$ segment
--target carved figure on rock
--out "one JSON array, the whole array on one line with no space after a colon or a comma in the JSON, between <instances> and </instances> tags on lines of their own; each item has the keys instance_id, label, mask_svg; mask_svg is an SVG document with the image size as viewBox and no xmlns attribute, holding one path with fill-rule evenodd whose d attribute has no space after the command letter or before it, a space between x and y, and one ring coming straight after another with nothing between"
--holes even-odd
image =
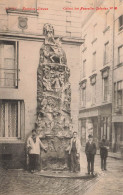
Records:
<instances>
[{"instance_id":1,"label":"carved figure on rock","mask_svg":"<svg viewBox=\"0 0 123 195\"><path fill-rule=\"evenodd\" d=\"M45 78L44 76L43 81L43 85L46 89L48 91L53 91L51 87L51 82L50 78Z\"/></svg>"},{"instance_id":2,"label":"carved figure on rock","mask_svg":"<svg viewBox=\"0 0 123 195\"><path fill-rule=\"evenodd\" d=\"M52 25L50 24L45 24L43 29L43 33L45 36L45 44L43 44L42 48L40 50L40 63L47 62L53 63L66 64L67 60L66 59L66 55L64 51L61 47L60 42L59 44L59 39L55 40L54 35L54 30Z\"/></svg>"},{"instance_id":3,"label":"carved figure on rock","mask_svg":"<svg viewBox=\"0 0 123 195\"><path fill-rule=\"evenodd\" d=\"M56 75L53 82L52 83L53 86L54 84L54 88L57 93L60 89L61 91L61 85L62 87L61 81L58 74L56 74Z\"/></svg>"},{"instance_id":4,"label":"carved figure on rock","mask_svg":"<svg viewBox=\"0 0 123 195\"><path fill-rule=\"evenodd\" d=\"M45 96L41 102L41 107L42 111L45 111L47 107L47 100Z\"/></svg>"}]
</instances>

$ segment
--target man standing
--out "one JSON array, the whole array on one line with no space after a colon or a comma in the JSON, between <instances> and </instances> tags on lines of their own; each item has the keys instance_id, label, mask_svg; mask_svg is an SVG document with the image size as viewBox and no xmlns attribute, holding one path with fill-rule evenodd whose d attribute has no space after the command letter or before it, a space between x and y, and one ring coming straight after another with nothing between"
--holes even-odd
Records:
<instances>
[{"instance_id":1,"label":"man standing","mask_svg":"<svg viewBox=\"0 0 123 195\"><path fill-rule=\"evenodd\" d=\"M37 171L37 167L39 163L40 155L40 148L44 149L45 153L46 152L46 148L42 143L36 133L36 130L34 129L32 130L32 134L27 140L27 145L29 157L29 168L31 172L31 173L35 172L36 169Z\"/></svg>"},{"instance_id":2,"label":"man standing","mask_svg":"<svg viewBox=\"0 0 123 195\"><path fill-rule=\"evenodd\" d=\"M79 161L80 151L80 142L77 136L77 132L73 132L73 138L71 140L69 153L71 158L71 172L77 172L78 170L77 171Z\"/></svg>"},{"instance_id":3,"label":"man standing","mask_svg":"<svg viewBox=\"0 0 123 195\"><path fill-rule=\"evenodd\" d=\"M101 168L102 170L106 170L106 162L108 154L109 144L109 142L107 141L105 136L104 135L100 143L100 149L101 163Z\"/></svg>"},{"instance_id":4,"label":"man standing","mask_svg":"<svg viewBox=\"0 0 123 195\"><path fill-rule=\"evenodd\" d=\"M91 135L88 136L89 139L87 143L86 142L85 152L87 157L88 167L87 165L88 173L90 176L90 172L93 176L94 174L94 159L96 152L96 145L93 141L93 136Z\"/></svg>"}]
</instances>

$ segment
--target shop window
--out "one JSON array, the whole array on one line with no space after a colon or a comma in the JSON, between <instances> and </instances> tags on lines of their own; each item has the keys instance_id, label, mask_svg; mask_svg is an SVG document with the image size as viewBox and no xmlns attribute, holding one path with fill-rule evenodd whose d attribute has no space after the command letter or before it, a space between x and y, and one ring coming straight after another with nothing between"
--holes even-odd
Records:
<instances>
[{"instance_id":1,"label":"shop window","mask_svg":"<svg viewBox=\"0 0 123 195\"><path fill-rule=\"evenodd\" d=\"M86 121L87 120L83 119L81 121L81 128L80 135L81 145L85 145L86 143Z\"/></svg>"},{"instance_id":2,"label":"shop window","mask_svg":"<svg viewBox=\"0 0 123 195\"><path fill-rule=\"evenodd\" d=\"M118 114L122 114L123 110L123 81L119 81L116 83L114 83L114 111Z\"/></svg>"},{"instance_id":3,"label":"shop window","mask_svg":"<svg viewBox=\"0 0 123 195\"><path fill-rule=\"evenodd\" d=\"M102 117L101 122L101 139L104 135L105 136L107 140L111 140L111 136L110 123L110 117Z\"/></svg>"},{"instance_id":4,"label":"shop window","mask_svg":"<svg viewBox=\"0 0 123 195\"><path fill-rule=\"evenodd\" d=\"M122 14L119 18L119 31L123 30L123 16Z\"/></svg>"},{"instance_id":5,"label":"shop window","mask_svg":"<svg viewBox=\"0 0 123 195\"><path fill-rule=\"evenodd\" d=\"M119 151L120 153L121 148L121 144L123 141L123 123L119 123L121 122L117 123L114 123L115 131L115 139L114 152L118 152Z\"/></svg>"},{"instance_id":6,"label":"shop window","mask_svg":"<svg viewBox=\"0 0 123 195\"><path fill-rule=\"evenodd\" d=\"M12 160L12 154L2 154L1 157L2 160Z\"/></svg>"},{"instance_id":7,"label":"shop window","mask_svg":"<svg viewBox=\"0 0 123 195\"><path fill-rule=\"evenodd\" d=\"M123 45L119 47L118 50L118 64L119 64L123 63Z\"/></svg>"},{"instance_id":8,"label":"shop window","mask_svg":"<svg viewBox=\"0 0 123 195\"><path fill-rule=\"evenodd\" d=\"M104 50L104 65L108 63L109 61L109 43L108 41L105 45Z\"/></svg>"},{"instance_id":9,"label":"shop window","mask_svg":"<svg viewBox=\"0 0 123 195\"><path fill-rule=\"evenodd\" d=\"M22 123L24 124L23 118L24 114L24 105L23 101L11 100L10 101L4 100L0 100L0 138L20 138L21 136L21 127Z\"/></svg>"},{"instance_id":10,"label":"shop window","mask_svg":"<svg viewBox=\"0 0 123 195\"><path fill-rule=\"evenodd\" d=\"M14 88L18 86L18 72L17 55L17 42L5 41L0 41L0 87L3 87Z\"/></svg>"}]
</instances>

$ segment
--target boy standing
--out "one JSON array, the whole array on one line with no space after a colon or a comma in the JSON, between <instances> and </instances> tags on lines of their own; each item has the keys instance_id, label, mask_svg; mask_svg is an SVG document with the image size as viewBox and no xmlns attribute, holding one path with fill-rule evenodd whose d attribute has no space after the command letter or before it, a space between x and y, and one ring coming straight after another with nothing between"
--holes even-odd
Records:
<instances>
[{"instance_id":1,"label":"boy standing","mask_svg":"<svg viewBox=\"0 0 123 195\"><path fill-rule=\"evenodd\" d=\"M94 159L96 152L96 145L93 141L93 136L91 135L88 136L89 139L87 143L86 144L85 151L87 159L88 165L87 167L88 171L89 176L91 172L92 175L94 175Z\"/></svg>"},{"instance_id":2,"label":"boy standing","mask_svg":"<svg viewBox=\"0 0 123 195\"><path fill-rule=\"evenodd\" d=\"M100 144L100 149L101 163L101 167L102 171L104 170L108 170L106 168L106 162L108 154L109 144L109 142L107 141L105 136L103 136L103 137Z\"/></svg>"}]
</instances>

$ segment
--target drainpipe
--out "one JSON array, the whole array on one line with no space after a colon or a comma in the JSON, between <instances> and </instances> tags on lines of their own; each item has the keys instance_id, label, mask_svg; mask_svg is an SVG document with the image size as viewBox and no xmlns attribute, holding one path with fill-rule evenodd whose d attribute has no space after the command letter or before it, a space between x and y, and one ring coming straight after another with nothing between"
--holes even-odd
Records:
<instances>
[{"instance_id":1,"label":"drainpipe","mask_svg":"<svg viewBox=\"0 0 123 195\"><path fill-rule=\"evenodd\" d=\"M114 55L115 41L115 0L114 0L113 5L114 3L113 7L114 5L113 14L113 30L112 28L113 32L113 42L112 40L113 44L113 48L112 46L113 51L112 56L112 114L113 116L114 108L114 64L115 66L114 61ZM112 148L113 148L115 141L115 135L114 128L114 124L112 121Z\"/></svg>"}]
</instances>

